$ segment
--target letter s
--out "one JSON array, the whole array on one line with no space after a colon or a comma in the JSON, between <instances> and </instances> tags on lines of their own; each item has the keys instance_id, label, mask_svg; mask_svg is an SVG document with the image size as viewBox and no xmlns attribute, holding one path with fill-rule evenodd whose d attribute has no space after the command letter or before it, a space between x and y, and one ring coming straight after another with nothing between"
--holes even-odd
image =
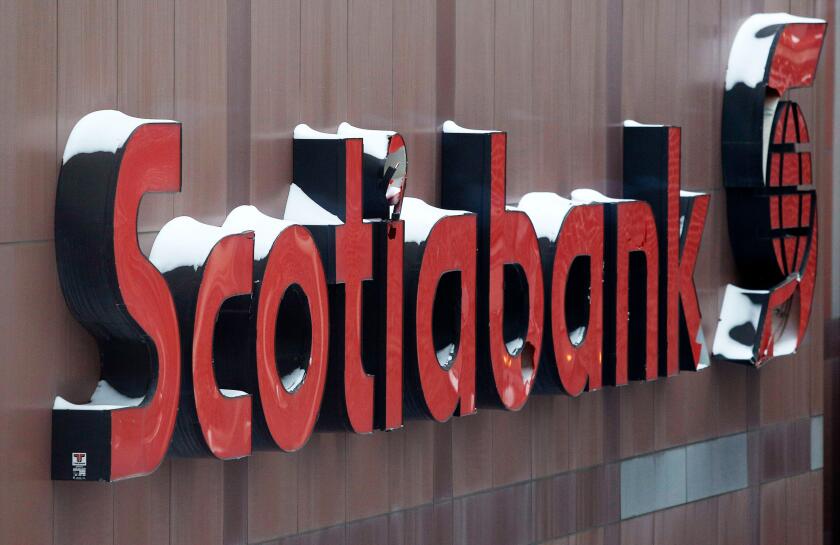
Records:
<instances>
[{"instance_id":1,"label":"letter s","mask_svg":"<svg viewBox=\"0 0 840 545\"><path fill-rule=\"evenodd\" d=\"M782 99L788 89L812 86L826 29L825 21L796 17L786 14L759 14L751 17L741 26L733 44L727 69L722 122L722 159L730 238L734 257L745 286L728 285L714 342L713 354L717 357L758 366L772 357L795 352L802 341L808 324L814 291L817 260L817 219L816 192L812 184L811 155L802 149L809 141L807 126L798 103Z\"/></svg>"},{"instance_id":2,"label":"letter s","mask_svg":"<svg viewBox=\"0 0 840 545\"><path fill-rule=\"evenodd\" d=\"M52 474L54 479L116 480L152 473L161 463L168 449L177 414L180 374L179 332L174 303L165 280L139 249L136 227L138 208L144 193L181 190L181 125L175 122L135 119L115 111L97 111L80 119L69 137L58 182L55 218L56 256L61 287L71 312L98 341L102 363L102 379L91 403L79 406L58 400L53 412ZM98 394L107 389L123 395L106 400Z\"/></svg>"}]
</instances>

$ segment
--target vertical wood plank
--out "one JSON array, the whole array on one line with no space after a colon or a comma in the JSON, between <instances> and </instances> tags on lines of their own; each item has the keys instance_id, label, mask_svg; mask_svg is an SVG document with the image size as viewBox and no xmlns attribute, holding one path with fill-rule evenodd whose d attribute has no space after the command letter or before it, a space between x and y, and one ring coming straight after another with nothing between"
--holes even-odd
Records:
<instances>
[{"instance_id":1,"label":"vertical wood plank","mask_svg":"<svg viewBox=\"0 0 840 545\"><path fill-rule=\"evenodd\" d=\"M116 108L118 96L117 89L117 4L115 0L86 0L73 3L62 2L58 3L57 38L58 55L57 64L57 156L59 163L71 129L81 117L95 110ZM72 482L59 482L54 484L55 501L54 540L63 543L112 543L114 539L114 518L113 489L105 483L92 483L88 488ZM88 360L65 362L67 376L91 380L85 389L87 394L92 392L98 372L98 359L93 358Z\"/></svg>"},{"instance_id":2,"label":"vertical wood plank","mask_svg":"<svg viewBox=\"0 0 840 545\"><path fill-rule=\"evenodd\" d=\"M170 544L175 545L221 545L223 541L224 495L224 470L223 462L213 459L182 459L171 459Z\"/></svg>"},{"instance_id":3,"label":"vertical wood plank","mask_svg":"<svg viewBox=\"0 0 840 545\"><path fill-rule=\"evenodd\" d=\"M569 126L573 104L570 97L571 75L570 71L571 55L571 12L569 3L549 0L534 0L533 31L533 113L530 131L535 132L535 152L532 179L524 190L533 191L544 189L554 191L566 197L576 186L570 175L572 133Z\"/></svg>"},{"instance_id":4,"label":"vertical wood plank","mask_svg":"<svg viewBox=\"0 0 840 545\"><path fill-rule=\"evenodd\" d=\"M507 202L514 203L526 192L540 189L539 184L534 184L535 163L537 159L536 140L533 124L534 36L534 0L496 0L494 7L495 14L494 27L494 75L500 75L494 78L494 128L507 131Z\"/></svg>"},{"instance_id":5,"label":"vertical wood plank","mask_svg":"<svg viewBox=\"0 0 840 545\"><path fill-rule=\"evenodd\" d=\"M571 12L571 95L574 104L569 127L573 134L570 175L575 181L575 187L588 187L604 192L607 186L608 144L606 85L608 10L607 0L573 0Z\"/></svg>"},{"instance_id":6,"label":"vertical wood plank","mask_svg":"<svg viewBox=\"0 0 840 545\"><path fill-rule=\"evenodd\" d=\"M117 30L118 43L117 108L127 114L134 117L172 119L174 115L174 0L151 0L144 2L119 2ZM142 200L138 216L138 230L142 232L158 231L174 214L174 194L149 194Z\"/></svg>"},{"instance_id":7,"label":"vertical wood plank","mask_svg":"<svg viewBox=\"0 0 840 545\"><path fill-rule=\"evenodd\" d=\"M56 64L57 60L56 5L54 1L30 2L3 2L3 15L0 19L0 29L2 44L0 48L0 69L4 75L0 83L0 120L0 177L4 181L0 186L0 242L27 240L43 240L52 238L53 210L57 170L56 157L61 154L56 147ZM63 152L63 141L58 144Z\"/></svg>"},{"instance_id":8,"label":"vertical wood plank","mask_svg":"<svg viewBox=\"0 0 840 545\"><path fill-rule=\"evenodd\" d=\"M388 434L388 476L387 480L389 504L389 511L404 509L433 502L434 497L434 473L436 465L435 452L437 448L435 428L438 423L429 421L412 421L406 423L403 429ZM447 466L441 463L441 469Z\"/></svg>"},{"instance_id":9,"label":"vertical wood plank","mask_svg":"<svg viewBox=\"0 0 840 545\"><path fill-rule=\"evenodd\" d=\"M54 267L54 245L49 242L19 244L0 244L0 274L4 279L0 291L5 310L0 316L0 401L0 454L6 461L6 471L0 491L0 543L51 543L54 530L54 508L65 516L68 511L58 501L73 501L73 496L62 491L58 496L50 477L51 455L51 409L55 394L80 402L80 396L89 395L95 378L80 372L75 385L66 384L63 370L71 368L73 363L96 362L96 350L89 350L75 339L86 335L70 318L65 308ZM61 520L65 527L69 521L66 517ZM100 501L108 501L107 497L99 496ZM98 488L95 495L104 489Z\"/></svg>"},{"instance_id":10,"label":"vertical wood plank","mask_svg":"<svg viewBox=\"0 0 840 545\"><path fill-rule=\"evenodd\" d=\"M301 122L300 110L303 99L301 92L301 0L260 0L252 3L251 10L252 31L251 66L251 102L250 189L251 203L267 214L282 218L283 207L292 175L292 133L294 126Z\"/></svg>"},{"instance_id":11,"label":"vertical wood plank","mask_svg":"<svg viewBox=\"0 0 840 545\"><path fill-rule=\"evenodd\" d=\"M256 452L248 461L248 543L261 542L277 537L296 533L298 516L298 455L290 455L273 452Z\"/></svg>"},{"instance_id":12,"label":"vertical wood plank","mask_svg":"<svg viewBox=\"0 0 840 545\"><path fill-rule=\"evenodd\" d=\"M348 453L346 433L315 433L310 439L304 451L297 454L298 458L298 531L301 532L333 525L347 521L347 475Z\"/></svg>"},{"instance_id":13,"label":"vertical wood plank","mask_svg":"<svg viewBox=\"0 0 840 545\"><path fill-rule=\"evenodd\" d=\"M391 129L393 118L393 44L392 40L394 24L392 3L388 0L348 0L348 40L347 45L348 67L348 120L351 124L365 128L378 128Z\"/></svg>"},{"instance_id":14,"label":"vertical wood plank","mask_svg":"<svg viewBox=\"0 0 840 545\"><path fill-rule=\"evenodd\" d=\"M182 190L175 200L175 215L190 215L203 222L219 224L225 219L227 205L227 71L226 60L227 4L225 0L202 1L198 0L177 0L175 7L175 117L183 123L182 158Z\"/></svg>"},{"instance_id":15,"label":"vertical wood plank","mask_svg":"<svg viewBox=\"0 0 840 545\"><path fill-rule=\"evenodd\" d=\"M439 191L436 165L439 144L438 125L443 121L436 118L437 100L437 40L445 40L437 31L436 10L436 0L396 0L393 5L393 51L392 68L393 90L393 128L405 137L408 154L409 176L407 194L422 198L428 202L436 203Z\"/></svg>"},{"instance_id":16,"label":"vertical wood plank","mask_svg":"<svg viewBox=\"0 0 840 545\"><path fill-rule=\"evenodd\" d=\"M58 10L58 157L61 158L70 132L77 121L86 114L98 109L114 109L117 105L117 9L116 0L85 0L73 3L59 2Z\"/></svg>"},{"instance_id":17,"label":"vertical wood plank","mask_svg":"<svg viewBox=\"0 0 840 545\"><path fill-rule=\"evenodd\" d=\"M250 0L227 0L226 21L226 71L227 93L226 99L227 129L227 210L231 210L237 206L250 204L250 177L251 159L250 155L251 135L251 85L252 9Z\"/></svg>"},{"instance_id":18,"label":"vertical wood plank","mask_svg":"<svg viewBox=\"0 0 840 545\"><path fill-rule=\"evenodd\" d=\"M389 501L389 434L379 433L361 435L350 432L346 434L347 446L347 486L346 490L347 512L347 520L351 521L370 517L388 511Z\"/></svg>"},{"instance_id":19,"label":"vertical wood plank","mask_svg":"<svg viewBox=\"0 0 840 545\"><path fill-rule=\"evenodd\" d=\"M150 476L113 483L114 505L114 543L122 545L140 545L149 543L166 544L170 542L169 528L171 524L170 515L170 473L171 461L167 460Z\"/></svg>"},{"instance_id":20,"label":"vertical wood plank","mask_svg":"<svg viewBox=\"0 0 840 545\"><path fill-rule=\"evenodd\" d=\"M347 116L348 60L347 52L348 42L348 11L347 0L310 0L301 3L300 40L300 56L301 68L300 85L301 107L300 121L320 130L334 130L338 123Z\"/></svg>"},{"instance_id":21,"label":"vertical wood plank","mask_svg":"<svg viewBox=\"0 0 840 545\"><path fill-rule=\"evenodd\" d=\"M459 125L469 128L492 129L494 121L494 5L493 0L460 0L455 3L455 55L454 90L455 94L454 111L455 120Z\"/></svg>"},{"instance_id":22,"label":"vertical wood plank","mask_svg":"<svg viewBox=\"0 0 840 545\"><path fill-rule=\"evenodd\" d=\"M249 466L250 460L246 459L226 461L223 464L223 491L222 495L223 501L222 538L224 545L238 545L248 543L248 517L249 503L248 499L249 481Z\"/></svg>"}]
</instances>

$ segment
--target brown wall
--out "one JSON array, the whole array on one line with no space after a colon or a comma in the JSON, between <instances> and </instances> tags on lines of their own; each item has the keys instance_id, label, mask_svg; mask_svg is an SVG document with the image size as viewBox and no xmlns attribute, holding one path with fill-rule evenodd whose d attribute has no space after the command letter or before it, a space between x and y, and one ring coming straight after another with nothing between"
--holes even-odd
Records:
<instances>
[{"instance_id":1,"label":"brown wall","mask_svg":"<svg viewBox=\"0 0 840 545\"><path fill-rule=\"evenodd\" d=\"M72 125L89 110L115 107L134 116L175 118L183 122L183 192L146 198L141 211L141 243L148 249L157 229L175 214L218 223L235 204L253 203L268 213L281 214L291 174L291 129L300 121L328 130L343 120L365 127L395 128L408 138L411 194L436 202L437 126L451 116L464 125L509 130L508 198L516 201L525 191L591 187L616 194L620 191L620 120L628 118L683 126L683 186L714 194L697 273L707 340L711 339L725 284L734 278L725 225L719 146L721 98L728 50L740 22L753 12L780 11L834 18L831 0L309 0L2 0L0 43L0 321L0 544L262 543L298 533L280 543L475 543L486 545L552 541L557 544L748 543L820 543L822 528L823 473L803 461L809 417L824 413L824 300L829 278L826 257L809 334L800 353L756 371L721 362L700 373L586 394L579 398L534 397L519 414L487 411L443 425L410 421L402 431L370 435L318 434L298 454L260 453L238 463L172 458L151 476L114 484L49 481L50 407L56 394L78 402L86 400L98 376L96 346L68 314L57 282L53 243L53 201L59 160ZM748 488L623 521L619 517L619 461L641 454L746 431L750 472ZM816 89L794 92L811 124L821 205L821 254L828 256L834 45L825 46Z\"/></svg>"}]
</instances>

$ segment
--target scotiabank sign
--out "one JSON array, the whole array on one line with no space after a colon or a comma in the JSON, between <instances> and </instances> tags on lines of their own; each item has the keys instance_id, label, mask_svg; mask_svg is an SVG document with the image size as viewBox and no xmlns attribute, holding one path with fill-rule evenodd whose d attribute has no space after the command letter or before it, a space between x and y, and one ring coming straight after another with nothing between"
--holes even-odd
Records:
<instances>
[{"instance_id":1,"label":"scotiabank sign","mask_svg":"<svg viewBox=\"0 0 840 545\"><path fill-rule=\"evenodd\" d=\"M259 449L298 450L316 429L345 429L360 433L399 428L409 418L447 419L472 414L480 407L520 410L532 393L580 395L583 391L699 370L713 357L754 365L796 350L807 329L816 275L816 204L805 120L797 104L783 100L788 89L813 83L826 24L770 13L751 17L739 31L729 61L723 112L722 154L730 236L742 286L728 286L712 347L706 347L693 277L711 196L680 190L680 128L624 123L624 195L613 199L583 188L567 199L552 193L530 193L513 206L506 199L507 136L504 132L467 130L447 121L441 135L441 207L405 197L409 181L405 143L397 132L360 130L345 124L333 135L301 126L295 129L292 186L283 219L273 218L248 205L231 211L222 225L207 225L188 217L175 218L162 228L147 259L137 244L137 212L144 194L180 190L182 126L176 122L134 119L114 111L93 112L78 122L68 141L58 183L55 221L57 264L67 306L99 343L103 375L89 403L76 404L57 398L53 413L53 475L54 479L116 480L152 473L167 454L235 459Z\"/></svg>"}]
</instances>

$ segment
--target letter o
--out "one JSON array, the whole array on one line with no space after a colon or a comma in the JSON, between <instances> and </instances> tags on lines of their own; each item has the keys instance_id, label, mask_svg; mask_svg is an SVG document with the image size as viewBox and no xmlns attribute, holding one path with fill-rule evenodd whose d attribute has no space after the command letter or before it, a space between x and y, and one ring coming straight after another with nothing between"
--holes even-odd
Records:
<instances>
[{"instance_id":1,"label":"letter o","mask_svg":"<svg viewBox=\"0 0 840 545\"><path fill-rule=\"evenodd\" d=\"M301 226L291 226L282 231L274 242L268 258L257 305L256 343L258 380L262 406L268 428L276 444L284 451L293 451L302 447L310 436L318 416L324 390L327 368L329 337L329 314L326 279L320 255L309 231ZM291 393L285 389L277 370L275 334L279 307L285 293L293 285L299 286L306 295L311 319L312 339L309 364L303 382Z\"/></svg>"}]
</instances>

